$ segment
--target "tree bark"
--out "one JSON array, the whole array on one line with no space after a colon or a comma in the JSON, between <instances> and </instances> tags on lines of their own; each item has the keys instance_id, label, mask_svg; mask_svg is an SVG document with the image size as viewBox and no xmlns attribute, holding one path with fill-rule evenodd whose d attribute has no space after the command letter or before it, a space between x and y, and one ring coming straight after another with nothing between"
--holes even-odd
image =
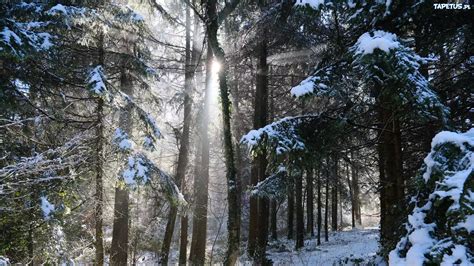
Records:
<instances>
[{"instance_id":1,"label":"tree bark","mask_svg":"<svg viewBox=\"0 0 474 266\"><path fill-rule=\"evenodd\" d=\"M181 216L180 227L180 244L179 261L179 265L186 265L187 257L188 234L188 217L185 213Z\"/></svg>"},{"instance_id":2,"label":"tree bark","mask_svg":"<svg viewBox=\"0 0 474 266\"><path fill-rule=\"evenodd\" d=\"M129 194L128 189L123 182L118 182L115 191L114 216L110 261L111 265L127 265L128 255L129 231ZM127 134L131 135L132 131L132 109L130 105L128 105L120 112L119 123L120 128ZM133 86L130 75L127 72L127 70L124 65L121 71L120 86L122 92L132 97L133 95ZM128 160L124 155L123 160ZM124 180L121 176L120 179Z\"/></svg>"},{"instance_id":3,"label":"tree bark","mask_svg":"<svg viewBox=\"0 0 474 266\"><path fill-rule=\"evenodd\" d=\"M191 119L192 99L192 81L194 76L195 62L196 58L192 58L193 62L191 62L191 26L190 9L187 5L186 10L185 57L185 73L184 96L184 105L183 128L180 141L180 145L178 155L178 160L175 180L176 184L180 184L181 190L184 191L186 169L188 164L189 144ZM160 258L160 263L166 265L168 262L168 258L178 210L177 206L171 205L170 211L164 237ZM180 248L185 248L179 251L185 253L184 258L186 258L186 247L180 244ZM186 242L188 241L183 239L182 242ZM186 237L187 235L187 228L186 230Z\"/></svg>"},{"instance_id":4,"label":"tree bark","mask_svg":"<svg viewBox=\"0 0 474 266\"><path fill-rule=\"evenodd\" d=\"M228 233L228 243L225 261L224 262L225 265L234 265L239 255L240 229L240 189L234 160L235 156L233 148L231 126L231 103L229 97L229 90L227 80L228 68L226 62L224 50L220 46L217 36L218 32L219 24L231 10L232 8L228 9L224 8L223 12L229 12L225 14L217 14L217 0L208 0L206 7L207 19L208 17L207 27L208 41L215 57L221 65L221 69L219 73L219 86L222 114L225 162L226 168L226 174L228 194L228 208L229 212L227 225Z\"/></svg>"},{"instance_id":5,"label":"tree bark","mask_svg":"<svg viewBox=\"0 0 474 266\"><path fill-rule=\"evenodd\" d=\"M208 193L209 171L209 139L208 130L209 118L210 98L211 94L210 91L212 58L213 58L211 46L208 43L206 65L205 99L200 123L201 151L201 157L199 174L195 176L194 187L195 208L193 215L193 221L192 238L189 259L192 264L199 265L204 264L205 260L206 237L207 229L207 215Z\"/></svg>"},{"instance_id":6,"label":"tree bark","mask_svg":"<svg viewBox=\"0 0 474 266\"><path fill-rule=\"evenodd\" d=\"M296 215L296 242L295 249L299 249L304 246L304 221L303 198L302 178L303 179L302 171L299 171L297 175L295 177L295 181Z\"/></svg>"},{"instance_id":7,"label":"tree bark","mask_svg":"<svg viewBox=\"0 0 474 266\"><path fill-rule=\"evenodd\" d=\"M248 230L249 232L248 239L247 252L250 257L254 257L256 249L257 244L258 222L258 198L253 196L250 197L249 216L249 226ZM258 181L258 172L257 167L258 167L257 163L258 157L252 163L250 177L250 186L253 187L257 185Z\"/></svg>"},{"instance_id":8,"label":"tree bark","mask_svg":"<svg viewBox=\"0 0 474 266\"><path fill-rule=\"evenodd\" d=\"M306 233L313 237L314 235L314 202L313 181L314 175L313 168L311 167L307 170L306 181L307 191L307 195L306 199L307 201L306 206L307 214Z\"/></svg>"},{"instance_id":9,"label":"tree bark","mask_svg":"<svg viewBox=\"0 0 474 266\"><path fill-rule=\"evenodd\" d=\"M317 174L317 245L320 245L321 243L321 236L322 218L322 210L321 191L321 180L320 169L318 169Z\"/></svg>"},{"instance_id":10,"label":"tree bark","mask_svg":"<svg viewBox=\"0 0 474 266\"><path fill-rule=\"evenodd\" d=\"M351 169L352 181L351 179L352 186L351 184L352 190L353 206L355 225L357 227L361 227L362 225L361 215L360 196L360 190L359 186L358 175L359 175L357 166L354 161L353 161Z\"/></svg>"},{"instance_id":11,"label":"tree bark","mask_svg":"<svg viewBox=\"0 0 474 266\"><path fill-rule=\"evenodd\" d=\"M383 175L381 175L381 205L383 204L381 215L381 243L385 253L393 249L398 241L398 233L403 220L402 217L404 205L404 184L402 167L401 134L399 121L395 110L389 107L390 105L389 99L382 99L380 103L387 103L380 105L379 114L384 128L381 133L382 142L379 151L379 157L382 158L383 169Z\"/></svg>"},{"instance_id":12,"label":"tree bark","mask_svg":"<svg viewBox=\"0 0 474 266\"><path fill-rule=\"evenodd\" d=\"M128 238L129 202L129 196L127 188L123 187L123 184L118 184L115 190L114 216L113 231L111 250L111 257L110 259L111 265L117 266L120 265L127 265L128 255Z\"/></svg>"},{"instance_id":13,"label":"tree bark","mask_svg":"<svg viewBox=\"0 0 474 266\"><path fill-rule=\"evenodd\" d=\"M95 225L95 263L100 266L104 264L104 257L103 234L103 148L104 136L103 138L104 125L103 116L104 100L100 97L98 97L97 102L97 124L96 133L97 137L96 146L96 188L96 192ZM104 66L105 62L104 53L104 38L103 34L99 34L99 65Z\"/></svg>"},{"instance_id":14,"label":"tree bark","mask_svg":"<svg viewBox=\"0 0 474 266\"><path fill-rule=\"evenodd\" d=\"M266 198L256 198L250 200L250 212L249 233L248 252L250 256L254 256L257 260L264 261L266 246L268 238L268 230L269 200ZM254 104L254 114L253 125L254 129L258 129L267 125L268 115L268 74L267 51L267 45L265 35L265 29L263 29L263 35L256 48L257 56L256 90ZM265 180L266 176L266 169L267 163L265 153L262 153L254 160L251 175L251 185L255 186L259 182ZM263 4L258 2L261 9Z\"/></svg>"},{"instance_id":15,"label":"tree bark","mask_svg":"<svg viewBox=\"0 0 474 266\"><path fill-rule=\"evenodd\" d=\"M326 243L328 241L329 221L328 217L329 205L329 169L327 169L326 172L326 179L325 198L325 239ZM326 167L330 168L329 164L330 160L328 158Z\"/></svg>"},{"instance_id":16,"label":"tree bark","mask_svg":"<svg viewBox=\"0 0 474 266\"><path fill-rule=\"evenodd\" d=\"M349 190L349 194L351 202L351 222L352 228L354 228L356 227L355 222L355 211L354 204L355 206L354 200L353 189L351 180L350 176L349 167L349 163L346 163L346 174L347 182Z\"/></svg>"},{"instance_id":17,"label":"tree bark","mask_svg":"<svg viewBox=\"0 0 474 266\"><path fill-rule=\"evenodd\" d=\"M293 239L294 235L294 188L293 181L292 183L291 179L288 188L288 211L287 209L288 215L288 234L287 238L289 239Z\"/></svg>"},{"instance_id":18,"label":"tree bark","mask_svg":"<svg viewBox=\"0 0 474 266\"><path fill-rule=\"evenodd\" d=\"M338 164L338 160L336 156L334 156L333 159L333 166L331 171L332 173L332 188L331 193L332 199L331 203L332 205L331 212L332 220L331 218L332 224L332 231L337 231L338 227L338 170L337 172Z\"/></svg>"},{"instance_id":19,"label":"tree bark","mask_svg":"<svg viewBox=\"0 0 474 266\"><path fill-rule=\"evenodd\" d=\"M265 126L268 121L268 74L267 51L266 35L264 32L262 38L257 48L257 55L258 59L257 63L256 86L254 122L254 128L258 129ZM256 258L262 263L264 263L266 247L268 239L268 234L269 202L268 198L262 197L258 199L258 230L257 243ZM266 170L267 164L266 155L262 153L257 160L257 165L258 181L261 182L266 179Z\"/></svg>"}]
</instances>

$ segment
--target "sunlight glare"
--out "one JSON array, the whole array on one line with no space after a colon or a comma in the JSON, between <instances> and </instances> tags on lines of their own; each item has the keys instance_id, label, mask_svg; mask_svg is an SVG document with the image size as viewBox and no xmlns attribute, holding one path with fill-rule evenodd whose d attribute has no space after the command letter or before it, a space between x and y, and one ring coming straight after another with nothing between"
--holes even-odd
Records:
<instances>
[{"instance_id":1,"label":"sunlight glare","mask_svg":"<svg viewBox=\"0 0 474 266\"><path fill-rule=\"evenodd\" d=\"M221 69L221 63L218 61L214 59L212 62L211 69L212 73L214 74L218 74Z\"/></svg>"}]
</instances>

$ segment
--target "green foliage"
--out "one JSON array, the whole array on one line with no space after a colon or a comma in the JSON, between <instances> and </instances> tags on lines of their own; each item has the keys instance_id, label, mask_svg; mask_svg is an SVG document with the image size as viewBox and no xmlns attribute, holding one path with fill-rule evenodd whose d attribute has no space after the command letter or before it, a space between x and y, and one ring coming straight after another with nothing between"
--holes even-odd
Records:
<instances>
[{"instance_id":1,"label":"green foliage","mask_svg":"<svg viewBox=\"0 0 474 266\"><path fill-rule=\"evenodd\" d=\"M305 116L288 117L268 125L263 128L251 131L241 139L241 143L246 144L249 148L251 155L255 157L261 154L264 150L269 164L266 171L270 174L266 180L260 183L253 189L252 194L267 197L281 198L287 193L286 189L288 182L292 182L294 174L307 166L312 167L318 161L331 154L335 154L339 152L339 146L346 138L348 133L352 128L345 119L334 119L324 115L303 115Z\"/></svg>"}]
</instances>

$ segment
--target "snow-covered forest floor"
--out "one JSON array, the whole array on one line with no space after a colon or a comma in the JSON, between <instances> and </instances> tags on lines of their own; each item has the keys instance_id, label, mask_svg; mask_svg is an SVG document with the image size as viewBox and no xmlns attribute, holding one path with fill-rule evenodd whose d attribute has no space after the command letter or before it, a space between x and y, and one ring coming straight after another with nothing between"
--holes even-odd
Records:
<instances>
[{"instance_id":1,"label":"snow-covered forest floor","mask_svg":"<svg viewBox=\"0 0 474 266\"><path fill-rule=\"evenodd\" d=\"M294 240L290 240L284 239L270 242L268 246L268 258L276 265L333 265L347 258L355 260L366 260L374 257L378 248L378 243L379 233L377 229L371 228L365 229L356 229L348 231L334 232L330 233L328 242L324 241L324 235L322 235L321 244L318 246L315 238L305 240L305 247L298 251L294 249ZM240 261L242 265L253 265L243 256Z\"/></svg>"},{"instance_id":2,"label":"snow-covered forest floor","mask_svg":"<svg viewBox=\"0 0 474 266\"><path fill-rule=\"evenodd\" d=\"M351 262L371 261L375 258L378 248L379 232L378 228L370 227L369 228L349 230L329 233L329 242L324 241L324 232L322 232L321 239L321 245L317 245L315 236L305 240L305 246L300 250L295 250L294 240L288 240L285 236L278 240L269 242L267 252L268 258L272 261L274 265L309 265L313 266L322 265L347 264L351 265ZM144 253L137 261L137 265L147 266L157 264L157 259L155 255L150 253ZM239 265L252 265L252 262L245 254L239 258ZM178 265L177 260L178 251L174 250L170 255L170 263L173 265ZM215 247L218 249L225 249L225 247ZM212 264L220 265L220 261Z\"/></svg>"}]
</instances>

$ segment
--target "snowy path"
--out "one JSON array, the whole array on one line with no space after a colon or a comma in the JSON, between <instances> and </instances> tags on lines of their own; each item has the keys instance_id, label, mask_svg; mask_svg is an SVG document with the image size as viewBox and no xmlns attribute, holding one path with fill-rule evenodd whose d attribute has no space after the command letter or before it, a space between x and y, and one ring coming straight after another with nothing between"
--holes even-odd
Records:
<instances>
[{"instance_id":1,"label":"snowy path","mask_svg":"<svg viewBox=\"0 0 474 266\"><path fill-rule=\"evenodd\" d=\"M378 230L374 229L365 229L361 230L355 230L331 233L329 237L329 242L322 241L321 246L316 246L315 239L305 240L305 247L299 251L294 251L294 241L283 241L270 243L268 251L268 258L272 260L275 265L330 265L346 257L361 258L366 258L375 255L378 248Z\"/></svg>"}]
</instances>

